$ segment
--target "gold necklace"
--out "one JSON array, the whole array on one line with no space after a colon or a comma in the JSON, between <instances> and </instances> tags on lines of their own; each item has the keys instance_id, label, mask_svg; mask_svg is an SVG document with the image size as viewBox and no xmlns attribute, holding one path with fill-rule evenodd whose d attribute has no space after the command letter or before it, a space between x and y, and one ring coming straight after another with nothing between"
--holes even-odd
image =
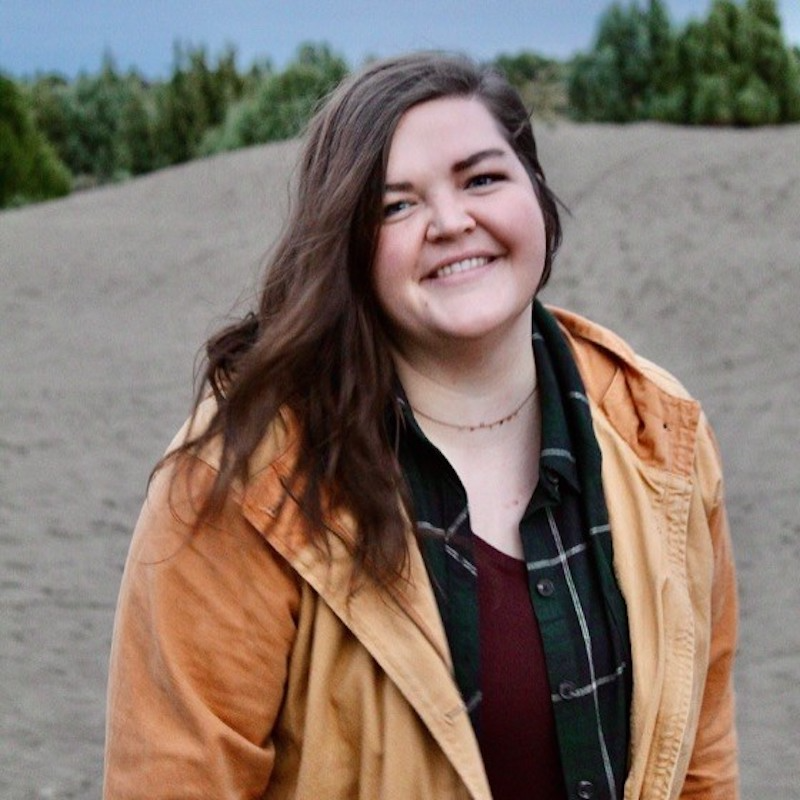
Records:
<instances>
[{"instance_id":1,"label":"gold necklace","mask_svg":"<svg viewBox=\"0 0 800 800\"><path fill-rule=\"evenodd\" d=\"M461 425L448 422L431 416L413 406L410 407L416 414L430 421L442 426L456 430L462 431L473 432L479 430L487 430L502 426L516 418L535 393L538 385L534 385L532 390L512 412L492 422L483 422L473 425Z\"/></svg>"}]
</instances>

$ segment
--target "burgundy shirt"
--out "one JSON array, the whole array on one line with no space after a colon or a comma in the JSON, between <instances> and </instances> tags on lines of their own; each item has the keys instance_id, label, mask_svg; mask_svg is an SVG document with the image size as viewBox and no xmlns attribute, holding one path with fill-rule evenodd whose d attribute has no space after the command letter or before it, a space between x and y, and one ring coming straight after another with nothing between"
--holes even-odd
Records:
<instances>
[{"instance_id":1,"label":"burgundy shirt","mask_svg":"<svg viewBox=\"0 0 800 800\"><path fill-rule=\"evenodd\" d=\"M475 535L474 546L478 581L481 691L480 746L494 800L566 800L567 796L562 773L548 678L539 627L532 606L525 562L506 555Z\"/></svg>"}]
</instances>

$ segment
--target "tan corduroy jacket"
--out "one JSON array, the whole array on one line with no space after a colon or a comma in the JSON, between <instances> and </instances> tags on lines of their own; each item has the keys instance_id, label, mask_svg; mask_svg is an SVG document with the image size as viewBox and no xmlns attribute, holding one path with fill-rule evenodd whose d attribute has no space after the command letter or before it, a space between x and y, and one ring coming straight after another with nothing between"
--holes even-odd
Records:
<instances>
[{"instance_id":1,"label":"tan corduroy jacket","mask_svg":"<svg viewBox=\"0 0 800 800\"><path fill-rule=\"evenodd\" d=\"M344 513L329 521L334 532L329 560L305 542L301 511L283 488L296 454L296 432L287 421L276 425L256 454L256 469L246 488L230 497L220 519L191 536L192 498L200 497L214 476L214 456L202 460L189 485L179 477L168 496L172 468L164 468L154 480L135 532L121 588L111 654L105 772L105 798L293 798L307 800L491 798L479 750L453 678L446 639L421 556L412 543L408 580L382 592L368 585L349 595L351 521ZM586 384L603 458L603 479L612 526L616 572L628 605L633 659L633 695L630 767L625 800L734 799L738 796L731 671L736 639L736 595L717 448L700 408L669 375L634 355L615 335L579 317L557 311Z\"/></svg>"}]
</instances>

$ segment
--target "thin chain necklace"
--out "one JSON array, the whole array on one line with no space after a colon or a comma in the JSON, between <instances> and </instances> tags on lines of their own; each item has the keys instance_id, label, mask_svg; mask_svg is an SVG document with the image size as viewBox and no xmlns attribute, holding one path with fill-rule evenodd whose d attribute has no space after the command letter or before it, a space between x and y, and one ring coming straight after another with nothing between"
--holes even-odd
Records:
<instances>
[{"instance_id":1,"label":"thin chain necklace","mask_svg":"<svg viewBox=\"0 0 800 800\"><path fill-rule=\"evenodd\" d=\"M532 390L512 412L498 419L491 422L483 422L473 425L462 425L448 422L431 416L411 405L411 407L414 413L430 421L442 426L459 431L473 432L479 430L487 430L499 427L511 421L517 417L525 406L531 399L538 388L535 384Z\"/></svg>"}]
</instances>

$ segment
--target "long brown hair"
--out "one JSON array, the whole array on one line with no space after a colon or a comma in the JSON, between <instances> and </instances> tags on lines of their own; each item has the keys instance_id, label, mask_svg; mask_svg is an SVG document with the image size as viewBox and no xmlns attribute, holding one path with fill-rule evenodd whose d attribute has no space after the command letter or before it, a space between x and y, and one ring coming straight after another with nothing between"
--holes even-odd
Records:
<instances>
[{"instance_id":1,"label":"long brown hair","mask_svg":"<svg viewBox=\"0 0 800 800\"><path fill-rule=\"evenodd\" d=\"M518 94L502 76L461 56L420 53L373 63L341 84L309 124L300 160L297 187L290 218L266 269L258 309L207 341L205 368L194 409L211 389L217 407L206 429L176 450L176 455L192 453L214 439L221 440L220 468L200 517L218 512L234 481L247 481L249 459L281 409L288 409L298 421L301 440L295 475L302 476L298 498L310 522L309 535L316 544L325 547L324 507L343 505L359 525L354 556L357 573L386 581L401 573L407 554L405 513L412 513L387 422L392 419L394 370L372 282L372 264L381 222L385 167L393 133L402 115L413 106L441 97L464 96L479 98L493 115L530 176L544 214L547 243L543 286L562 235L556 201L546 184L528 113Z\"/></svg>"}]
</instances>

